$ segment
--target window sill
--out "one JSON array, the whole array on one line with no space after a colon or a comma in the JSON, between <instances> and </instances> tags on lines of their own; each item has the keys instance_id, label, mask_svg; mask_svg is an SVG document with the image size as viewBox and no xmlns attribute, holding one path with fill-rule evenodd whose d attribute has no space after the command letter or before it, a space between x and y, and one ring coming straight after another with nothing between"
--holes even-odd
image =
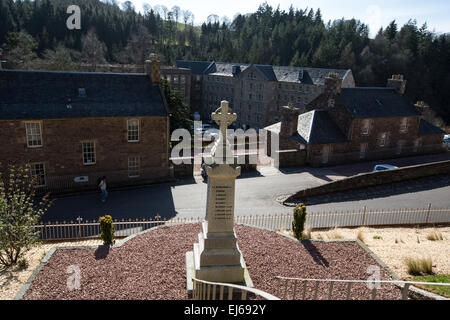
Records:
<instances>
[{"instance_id":1,"label":"window sill","mask_svg":"<svg viewBox=\"0 0 450 320\"><path fill-rule=\"evenodd\" d=\"M89 166L96 165L96 161L95 163L83 163L84 166Z\"/></svg>"},{"instance_id":2,"label":"window sill","mask_svg":"<svg viewBox=\"0 0 450 320\"><path fill-rule=\"evenodd\" d=\"M28 146L27 144L27 148L30 149L36 149L44 147L42 146L44 145L34 146Z\"/></svg>"}]
</instances>

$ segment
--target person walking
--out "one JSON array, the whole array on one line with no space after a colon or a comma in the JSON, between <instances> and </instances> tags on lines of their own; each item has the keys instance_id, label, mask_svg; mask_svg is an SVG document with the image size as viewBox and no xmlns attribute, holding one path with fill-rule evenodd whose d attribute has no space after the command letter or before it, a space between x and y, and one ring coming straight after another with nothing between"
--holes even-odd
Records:
<instances>
[{"instance_id":1,"label":"person walking","mask_svg":"<svg viewBox=\"0 0 450 320\"><path fill-rule=\"evenodd\" d=\"M98 186L100 189L102 193L101 200L102 202L106 202L106 199L108 195L107 188L106 180L106 176L103 176L101 180L99 185Z\"/></svg>"}]
</instances>

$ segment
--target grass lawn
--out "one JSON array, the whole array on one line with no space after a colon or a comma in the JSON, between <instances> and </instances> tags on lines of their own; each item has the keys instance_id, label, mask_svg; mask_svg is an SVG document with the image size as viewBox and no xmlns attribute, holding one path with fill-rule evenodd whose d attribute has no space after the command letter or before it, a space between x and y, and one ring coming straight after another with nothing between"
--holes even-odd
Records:
<instances>
[{"instance_id":1,"label":"grass lawn","mask_svg":"<svg viewBox=\"0 0 450 320\"><path fill-rule=\"evenodd\" d=\"M425 282L450 283L450 274L445 274L443 275L434 275L420 276L416 276L411 279L412 281ZM416 285L418 286L440 295L450 298L450 286L443 286L423 285Z\"/></svg>"}]
</instances>

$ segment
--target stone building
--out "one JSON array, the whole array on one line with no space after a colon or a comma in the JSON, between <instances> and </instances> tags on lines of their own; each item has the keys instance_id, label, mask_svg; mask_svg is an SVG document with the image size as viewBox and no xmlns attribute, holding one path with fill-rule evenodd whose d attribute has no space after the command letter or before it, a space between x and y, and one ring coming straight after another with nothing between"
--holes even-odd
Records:
<instances>
[{"instance_id":1,"label":"stone building","mask_svg":"<svg viewBox=\"0 0 450 320\"><path fill-rule=\"evenodd\" d=\"M343 80L343 87L354 87L355 85L351 70L343 70L276 66L266 65L192 61L179 60L175 63L179 67L191 69L191 106L193 110L199 111L202 115L203 120L210 120L210 115L222 99L230 102L230 106L238 116L237 126L258 129L280 120L281 114L281 107L289 102L301 110L324 90L324 79L329 72L336 72Z\"/></svg>"},{"instance_id":2,"label":"stone building","mask_svg":"<svg viewBox=\"0 0 450 320\"><path fill-rule=\"evenodd\" d=\"M281 166L286 164L295 165L306 163L315 166L346 163L353 161L384 159L403 156L441 152L445 150L442 143L444 131L421 118L424 103L412 104L403 96L406 88L406 82L401 75L394 75L387 83L387 87L365 87L343 88L341 79L338 74L332 73L325 80L324 92L306 106L306 112L301 113L298 109L291 106L283 107L283 116L281 121L265 128L271 135L278 135L279 139L280 150L271 150L271 157L279 156Z\"/></svg>"},{"instance_id":3,"label":"stone building","mask_svg":"<svg viewBox=\"0 0 450 320\"><path fill-rule=\"evenodd\" d=\"M38 190L49 191L85 190L96 188L97 178L106 174L110 186L130 185L163 181L169 179L169 152L168 148L169 126L168 111L164 96L159 85L159 63L147 61L147 74L84 73L33 71L0 70L0 160L3 170L8 163L30 164L32 176L38 176Z\"/></svg>"},{"instance_id":4,"label":"stone building","mask_svg":"<svg viewBox=\"0 0 450 320\"><path fill-rule=\"evenodd\" d=\"M186 68L179 68L168 66L161 66L161 79L164 79L170 83L172 90L181 95L186 105L190 106L191 93L191 70Z\"/></svg>"}]
</instances>

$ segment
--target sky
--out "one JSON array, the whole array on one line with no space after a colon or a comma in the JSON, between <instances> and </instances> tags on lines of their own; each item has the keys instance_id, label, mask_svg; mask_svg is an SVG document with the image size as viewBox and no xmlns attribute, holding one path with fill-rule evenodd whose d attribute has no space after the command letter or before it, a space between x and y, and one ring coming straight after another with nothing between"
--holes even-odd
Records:
<instances>
[{"instance_id":1,"label":"sky","mask_svg":"<svg viewBox=\"0 0 450 320\"><path fill-rule=\"evenodd\" d=\"M339 19L343 17L347 19L355 18L360 20L369 26L371 37L375 36L380 27L385 27L395 18L399 27L406 23L410 19L416 19L419 27L426 22L430 30L439 33L445 33L450 32L450 0L431 0L427 1L411 0L385 0L377 1L361 0L357 1L343 0L266 0L268 4L275 8L279 5L281 10L287 11L291 4L298 9L312 8L315 10L320 7L324 21ZM166 6L170 10L175 4L183 10L189 10L194 14L196 26L202 24L211 13L220 17L227 16L231 21L236 13L246 14L255 12L264 0L228 0L224 1L206 0L131 0L138 11L142 11L142 7L145 2L153 7L159 4Z\"/></svg>"}]
</instances>

